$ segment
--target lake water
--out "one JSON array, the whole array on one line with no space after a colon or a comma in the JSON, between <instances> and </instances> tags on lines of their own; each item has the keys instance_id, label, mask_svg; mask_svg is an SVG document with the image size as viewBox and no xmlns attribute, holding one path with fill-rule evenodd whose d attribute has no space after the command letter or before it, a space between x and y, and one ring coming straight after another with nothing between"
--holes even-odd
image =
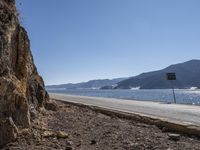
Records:
<instances>
[{"instance_id":1,"label":"lake water","mask_svg":"<svg viewBox=\"0 0 200 150\"><path fill-rule=\"evenodd\" d=\"M79 90L49 90L50 93L59 93L66 94L83 96L102 97L112 98L136 100L151 101L158 101L168 103L172 102L173 104L173 95L172 90L160 90L162 89L154 90L108 90L88 89L81 89ZM183 90L177 89L176 91L175 89L176 99L177 103L184 104L189 104L200 105L200 90Z\"/></svg>"}]
</instances>

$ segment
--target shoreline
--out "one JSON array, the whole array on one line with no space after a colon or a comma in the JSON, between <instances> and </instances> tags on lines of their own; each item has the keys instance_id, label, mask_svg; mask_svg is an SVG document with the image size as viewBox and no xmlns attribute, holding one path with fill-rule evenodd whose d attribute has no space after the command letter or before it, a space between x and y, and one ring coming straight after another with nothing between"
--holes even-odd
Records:
<instances>
[{"instance_id":1,"label":"shoreline","mask_svg":"<svg viewBox=\"0 0 200 150\"><path fill-rule=\"evenodd\" d=\"M63 93L53 92L48 91L50 95L52 94L67 95L73 97L73 96L76 97L81 97L79 98L83 97L88 98L103 99L109 99L118 100L131 101L146 102L158 103L163 104L173 104L178 105L193 106L198 107L200 108L199 105L200 107L200 104L184 103L178 103L168 102L157 100L147 100L141 99L125 98L119 98L107 97L93 96L89 96L79 95L71 94L65 93L67 94Z\"/></svg>"},{"instance_id":2,"label":"shoreline","mask_svg":"<svg viewBox=\"0 0 200 150\"><path fill-rule=\"evenodd\" d=\"M65 90L58 91L54 90L50 90L49 93L73 95L80 96L97 97L108 98L123 99L128 100L147 101L157 102L164 103L174 103L173 95L172 94L172 90L165 90L161 89L151 90L119 90L119 92L118 92L115 90L94 90L94 91L90 89L89 91L87 90L66 90L66 93ZM189 105L193 105L200 106L200 90L176 90L175 95L176 93L176 100L177 104Z\"/></svg>"}]
</instances>

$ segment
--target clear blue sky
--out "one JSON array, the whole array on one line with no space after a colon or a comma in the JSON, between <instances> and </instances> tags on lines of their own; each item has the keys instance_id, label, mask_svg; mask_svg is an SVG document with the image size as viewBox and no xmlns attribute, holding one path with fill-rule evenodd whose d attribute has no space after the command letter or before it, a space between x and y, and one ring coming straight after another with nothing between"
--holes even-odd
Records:
<instances>
[{"instance_id":1,"label":"clear blue sky","mask_svg":"<svg viewBox=\"0 0 200 150\"><path fill-rule=\"evenodd\" d=\"M133 76L145 72L164 68L171 64L177 63L193 59L200 59L200 0L17 0L18 8L21 14L21 21L27 30L29 34L31 42L31 47L38 70L45 80L46 84L58 84L62 83L86 81L92 79L107 78L124 77ZM18 4L22 1L22 5Z\"/></svg>"}]
</instances>

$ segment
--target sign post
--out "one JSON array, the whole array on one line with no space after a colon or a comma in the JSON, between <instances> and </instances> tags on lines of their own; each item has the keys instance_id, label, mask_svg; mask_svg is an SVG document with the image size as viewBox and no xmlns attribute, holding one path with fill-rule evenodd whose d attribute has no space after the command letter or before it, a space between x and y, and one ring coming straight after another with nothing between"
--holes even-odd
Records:
<instances>
[{"instance_id":1,"label":"sign post","mask_svg":"<svg viewBox=\"0 0 200 150\"><path fill-rule=\"evenodd\" d=\"M176 98L174 88L172 81L175 80L176 80L176 74L174 73L167 73L166 75L166 79L170 81L171 81L172 88L173 94L174 102L176 105Z\"/></svg>"}]
</instances>

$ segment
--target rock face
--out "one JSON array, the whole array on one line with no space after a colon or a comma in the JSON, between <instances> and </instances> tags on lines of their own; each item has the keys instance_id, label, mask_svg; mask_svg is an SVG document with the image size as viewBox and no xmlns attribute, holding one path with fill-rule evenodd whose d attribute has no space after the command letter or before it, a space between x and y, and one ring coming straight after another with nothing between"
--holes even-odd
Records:
<instances>
[{"instance_id":1,"label":"rock face","mask_svg":"<svg viewBox=\"0 0 200 150\"><path fill-rule=\"evenodd\" d=\"M39 108L44 106L49 99L48 93L45 91L43 79L39 76L36 68L34 64L32 55L30 49L30 44L29 39L26 32L24 28L20 26L14 0L0 0L0 146L1 146L15 139L17 135L17 130L22 128L26 128L30 126L31 114L36 112Z\"/></svg>"}]
</instances>

